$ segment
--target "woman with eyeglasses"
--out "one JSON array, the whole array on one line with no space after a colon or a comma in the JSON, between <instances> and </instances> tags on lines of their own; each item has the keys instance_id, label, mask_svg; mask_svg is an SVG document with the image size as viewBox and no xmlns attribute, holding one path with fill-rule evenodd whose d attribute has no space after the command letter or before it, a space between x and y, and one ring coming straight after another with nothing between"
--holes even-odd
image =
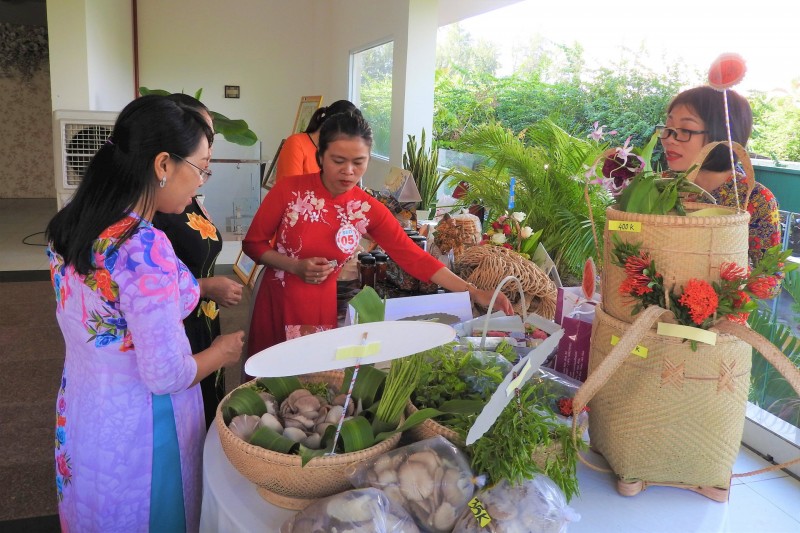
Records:
<instances>
[{"instance_id":1,"label":"woman with eyeglasses","mask_svg":"<svg viewBox=\"0 0 800 533\"><path fill-rule=\"evenodd\" d=\"M56 405L55 462L59 512L62 531L198 531L202 484L202 451L206 432L199 381L223 366L234 364L242 355L243 331L218 336L207 349L193 355L182 321L197 305L200 291L196 279L176 255L167 237L151 223L156 212L182 214L204 179L196 167L207 166L212 130L201 113L180 106L164 96L150 95L135 99L120 112L110 138L93 157L72 200L47 225L51 277L55 293L56 315L67 349Z\"/></svg>"},{"instance_id":2,"label":"woman with eyeglasses","mask_svg":"<svg viewBox=\"0 0 800 533\"><path fill-rule=\"evenodd\" d=\"M725 122L726 112L722 93L709 86L701 86L679 93L668 106L666 124L658 129L668 166L671 171L686 172L692 167L704 146L709 143L728 140ZM730 154L727 146L717 146L708 156L702 165L695 182L714 197L720 206L737 207L736 190L739 196L738 204L750 213L749 244L749 257L752 265L757 264L766 249L780 243L778 206L774 195L763 185L756 183L746 207L747 185L743 169L737 163L735 174L731 172ZM753 120L751 107L746 99L734 91L728 89L728 106L732 140L745 147L752 131Z\"/></svg>"},{"instance_id":3,"label":"woman with eyeglasses","mask_svg":"<svg viewBox=\"0 0 800 533\"><path fill-rule=\"evenodd\" d=\"M193 197L191 203L179 214L158 212L153 219L154 226L164 232L169 239L177 256L189 269L200 285L200 301L183 322L193 353L198 353L208 348L221 331L218 305L225 308L240 304L243 286L229 277L214 275L215 261L222 248L222 237L203 205L203 198L198 194ZM201 380L206 427L210 426L215 417L218 404L225 394L225 378L224 367ZM192 96L176 93L166 97L183 108L198 111L213 129L213 120L207 107ZM210 144L208 157L195 161L184 159L185 163L194 167L203 185L211 178L211 172L208 168L211 152Z\"/></svg>"},{"instance_id":4,"label":"woman with eyeglasses","mask_svg":"<svg viewBox=\"0 0 800 533\"><path fill-rule=\"evenodd\" d=\"M267 195L258 210L243 242L243 251L257 263L266 265L260 288L257 294L248 337L248 353L252 355L264 349L307 332L328 330L337 327L336 292L336 274L355 252L362 236L367 232L405 271L421 280L433 282L453 292L467 292L480 305L487 306L494 292L481 290L457 276L436 259L414 244L389 209L357 186L367 169L372 143L371 129L360 113L340 113L329 117L320 129L318 161L322 171L278 182ZM496 302L496 308L510 314L514 311L502 292Z\"/></svg>"}]
</instances>

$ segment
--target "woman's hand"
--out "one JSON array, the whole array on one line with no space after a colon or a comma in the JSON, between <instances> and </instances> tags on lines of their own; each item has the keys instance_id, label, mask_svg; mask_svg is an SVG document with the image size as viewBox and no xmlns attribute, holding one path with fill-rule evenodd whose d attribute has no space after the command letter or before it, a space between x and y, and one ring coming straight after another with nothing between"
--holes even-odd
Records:
<instances>
[{"instance_id":1,"label":"woman's hand","mask_svg":"<svg viewBox=\"0 0 800 533\"><path fill-rule=\"evenodd\" d=\"M223 307L229 307L240 303L242 296L243 285L225 276L213 276L215 277L205 278L199 280L202 296L208 298Z\"/></svg>"},{"instance_id":2,"label":"woman's hand","mask_svg":"<svg viewBox=\"0 0 800 533\"><path fill-rule=\"evenodd\" d=\"M324 282L333 271L335 263L325 258L317 257L313 257L296 261L294 274L303 279L306 283L317 284Z\"/></svg>"},{"instance_id":3,"label":"woman's hand","mask_svg":"<svg viewBox=\"0 0 800 533\"><path fill-rule=\"evenodd\" d=\"M484 290L476 288L470 290L470 294L476 303L484 307L488 307L494 293L494 290ZM492 310L501 310L507 315L513 315L514 311L512 305L507 297L504 293L500 292L497 297Z\"/></svg>"},{"instance_id":4,"label":"woman's hand","mask_svg":"<svg viewBox=\"0 0 800 533\"><path fill-rule=\"evenodd\" d=\"M229 366L234 364L240 359L244 344L244 332L240 330L236 332L222 335L215 338L212 342L210 348L216 348L219 354L220 359L218 359L219 366Z\"/></svg>"}]
</instances>

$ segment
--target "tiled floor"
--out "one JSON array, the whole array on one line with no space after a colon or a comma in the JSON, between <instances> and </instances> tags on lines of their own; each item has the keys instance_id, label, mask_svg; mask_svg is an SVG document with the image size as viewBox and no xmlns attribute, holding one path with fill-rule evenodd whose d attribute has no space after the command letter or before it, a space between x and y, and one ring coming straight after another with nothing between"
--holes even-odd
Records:
<instances>
[{"instance_id":1,"label":"tiled floor","mask_svg":"<svg viewBox=\"0 0 800 533\"><path fill-rule=\"evenodd\" d=\"M664 487L652 487L635 497L622 497L616 493L612 476L582 467L580 477L582 495L570 504L582 515L582 519L569 527L570 533L611 531L634 532L742 532L775 533L800 531L800 482L780 471L751 477L734 479L729 503L717 503L689 491ZM32 246L21 243L25 237L43 231L56 209L55 200L30 200L0 199L0 272L39 270L46 270L48 266L43 246ZM746 472L765 467L767 463L752 451L742 448L734 468L734 472ZM231 235L220 263L232 264L240 247ZM37 234L26 239L29 243L44 244L43 234Z\"/></svg>"}]
</instances>

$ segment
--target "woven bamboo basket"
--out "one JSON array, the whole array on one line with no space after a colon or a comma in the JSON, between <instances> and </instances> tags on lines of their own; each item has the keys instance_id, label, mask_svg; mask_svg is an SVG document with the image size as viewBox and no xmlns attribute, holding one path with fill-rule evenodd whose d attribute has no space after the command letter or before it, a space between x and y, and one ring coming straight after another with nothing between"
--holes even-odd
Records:
<instances>
[{"instance_id":1,"label":"woven bamboo basket","mask_svg":"<svg viewBox=\"0 0 800 533\"><path fill-rule=\"evenodd\" d=\"M362 461L374 458L395 448L401 438L398 433L376 445L361 451L314 458L302 467L300 456L280 453L249 444L232 433L224 423L221 407L229 398L230 394L223 399L217 410L216 423L223 449L230 462L243 476L256 485L259 495L270 503L287 509L300 510L316 500L353 488L346 475L348 468ZM325 382L336 387L342 386L343 371L330 371L300 377L302 381L316 383ZM238 387L253 386L251 381Z\"/></svg>"},{"instance_id":2,"label":"woven bamboo basket","mask_svg":"<svg viewBox=\"0 0 800 533\"><path fill-rule=\"evenodd\" d=\"M629 334L640 339L636 343L647 350L646 358L628 353L619 369L607 381L590 402L589 430L592 447L603 455L621 480L717 487L724 490L729 487L732 467L739 451L743 431L751 368L752 349L747 343L731 335L718 335L716 346L699 344L696 352L682 339L660 336L646 324L631 325L613 318L598 307L593 328L589 372L594 374L613 349L612 336L623 338ZM666 311L657 308L648 315L659 315Z\"/></svg>"},{"instance_id":3,"label":"woven bamboo basket","mask_svg":"<svg viewBox=\"0 0 800 533\"><path fill-rule=\"evenodd\" d=\"M649 254L663 277L666 290L679 289L691 278L701 279L709 282L720 280L720 264L732 262L744 267L748 265L749 221L750 217L746 209L750 195L755 185L755 174L748 152L739 143L733 143L732 147L744 169L748 187L745 199L739 210L705 203L683 202L687 214L712 207L729 213L712 216L645 215L620 211L611 206L606 212L607 224L604 230L604 256L602 280L602 304L606 313L619 320L630 323L636 318L631 313L634 303L630 297L620 295L618 289L626 277L624 269L613 264L611 252L613 248L612 233L623 242L641 244L640 250ZM694 168L687 176L687 181L694 182L705 160L712 150L721 145L727 146L727 142L715 142L705 145L694 161Z\"/></svg>"},{"instance_id":4,"label":"woven bamboo basket","mask_svg":"<svg viewBox=\"0 0 800 533\"><path fill-rule=\"evenodd\" d=\"M716 216L645 215L625 212L609 207L606 212L608 223L604 231L604 257L602 279L602 303L604 311L616 319L631 323L635 317L631 313L635 302L631 297L621 295L618 289L627 276L624 269L612 263L613 243L611 239L612 234L622 242L641 244L640 251L648 253L662 275L667 289L674 287L678 290L692 277L710 282L720 280L720 265L727 262L733 262L741 266L748 266L748 225L750 216L746 211L739 212L731 208L723 208L728 214ZM685 202L687 213L714 206L708 204ZM609 226L618 222L638 231L610 231ZM624 224L639 223L639 227Z\"/></svg>"}]
</instances>

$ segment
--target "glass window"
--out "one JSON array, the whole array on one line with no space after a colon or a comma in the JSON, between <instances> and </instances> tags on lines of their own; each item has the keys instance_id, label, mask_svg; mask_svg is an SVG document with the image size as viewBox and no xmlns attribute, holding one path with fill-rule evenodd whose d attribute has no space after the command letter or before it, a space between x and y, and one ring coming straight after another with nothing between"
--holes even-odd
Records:
<instances>
[{"instance_id":1,"label":"glass window","mask_svg":"<svg viewBox=\"0 0 800 533\"><path fill-rule=\"evenodd\" d=\"M389 158L390 135L392 106L392 78L393 56L393 42L388 42L351 54L351 101L358 106L371 126L374 138L372 150L373 155Z\"/></svg>"}]
</instances>

